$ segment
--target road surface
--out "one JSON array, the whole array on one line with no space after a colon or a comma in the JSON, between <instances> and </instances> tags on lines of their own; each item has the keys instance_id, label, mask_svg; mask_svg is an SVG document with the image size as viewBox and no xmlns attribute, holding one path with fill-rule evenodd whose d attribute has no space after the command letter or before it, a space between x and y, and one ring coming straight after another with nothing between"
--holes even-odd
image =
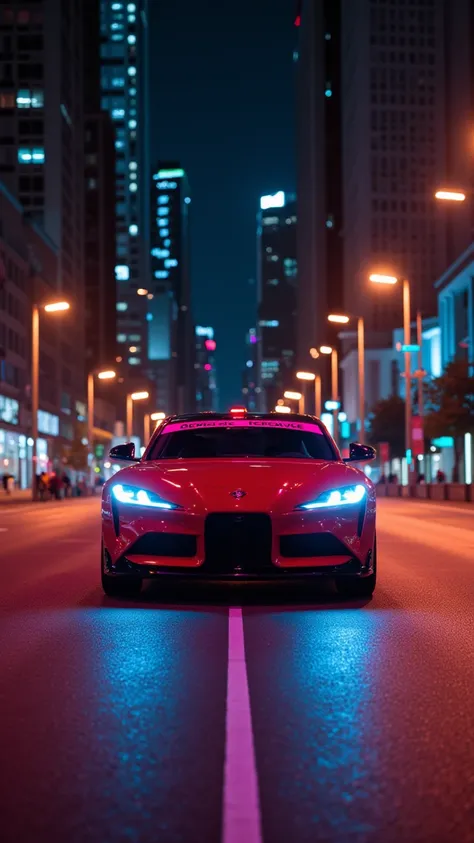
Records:
<instances>
[{"instance_id":1,"label":"road surface","mask_svg":"<svg viewBox=\"0 0 474 843\"><path fill-rule=\"evenodd\" d=\"M163 591L155 582L136 603L104 599L99 584L99 501L80 500L58 503L0 507L0 838L3 843L269 843L469 843L474 839L474 508L400 500L379 501L379 586L371 603L349 603L338 598L330 583L304 595L281 586L267 590L190 588Z\"/></svg>"}]
</instances>

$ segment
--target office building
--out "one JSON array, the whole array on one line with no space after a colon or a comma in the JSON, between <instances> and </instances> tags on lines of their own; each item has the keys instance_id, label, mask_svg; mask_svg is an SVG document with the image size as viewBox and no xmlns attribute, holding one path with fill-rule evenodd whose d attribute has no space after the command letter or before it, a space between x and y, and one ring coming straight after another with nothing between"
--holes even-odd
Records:
<instances>
[{"instance_id":1,"label":"office building","mask_svg":"<svg viewBox=\"0 0 474 843\"><path fill-rule=\"evenodd\" d=\"M84 180L85 196L84 201L85 273L85 342L87 371L100 367L116 365L116 322L115 239L116 235L115 196L115 184L116 168L114 123L109 113L101 109L100 5L98 0L82 0L84 51Z\"/></svg>"},{"instance_id":2,"label":"office building","mask_svg":"<svg viewBox=\"0 0 474 843\"><path fill-rule=\"evenodd\" d=\"M159 163L152 177L151 186L150 255L150 292L147 304L148 334L148 377L156 383L158 404L169 412L192 412L195 406L194 359L194 329L192 319L190 292L189 243L189 210L191 201L189 187L185 171L176 163Z\"/></svg>"},{"instance_id":3,"label":"office building","mask_svg":"<svg viewBox=\"0 0 474 843\"><path fill-rule=\"evenodd\" d=\"M150 169L149 152L148 65L148 1L120 2L116 0L100 0L101 68L101 108L109 113L114 125L115 137L115 209L116 225L115 248L116 255L115 274L117 285L117 332L120 355L124 362L128 377L140 379L147 362L148 326L147 318L148 302L145 294L137 294L149 288L149 185Z\"/></svg>"},{"instance_id":4,"label":"office building","mask_svg":"<svg viewBox=\"0 0 474 843\"><path fill-rule=\"evenodd\" d=\"M258 341L257 346L258 368L259 405L262 409L271 410L289 384L296 360L296 306L297 284L296 235L296 205L294 197L286 196L282 190L273 195L261 196L258 218L257 266L258 288Z\"/></svg>"},{"instance_id":5,"label":"office building","mask_svg":"<svg viewBox=\"0 0 474 843\"><path fill-rule=\"evenodd\" d=\"M195 408L197 412L206 411L216 411L218 407L218 399L216 373L216 344L213 327L208 326L195 326L195 370L196 398Z\"/></svg>"},{"instance_id":6,"label":"office building","mask_svg":"<svg viewBox=\"0 0 474 843\"><path fill-rule=\"evenodd\" d=\"M300 278L299 333L303 347L324 341L324 316L337 306L366 319L366 330L391 329L400 321L401 297L394 289L369 287L367 275L378 268L411 279L413 307L430 316L437 310L433 282L470 240L469 208L438 205L434 199L435 190L447 182L470 189L472 177L472 129L471 122L473 42L471 37L473 17L470 0L451 3L446 0L395 0L389 4L380 0L322 0L318 2L302 2L299 23L299 70L300 124L299 172ZM343 257L343 272L330 267L331 242ZM329 195L339 184L339 197Z\"/></svg>"},{"instance_id":7,"label":"office building","mask_svg":"<svg viewBox=\"0 0 474 843\"><path fill-rule=\"evenodd\" d=\"M243 405L251 412L257 412L259 405L259 396L261 393L261 388L257 382L258 378L258 367L259 357L257 353L257 348L258 340L256 328L250 328L246 336L245 361L245 365L242 372L242 393Z\"/></svg>"},{"instance_id":8,"label":"office building","mask_svg":"<svg viewBox=\"0 0 474 843\"><path fill-rule=\"evenodd\" d=\"M58 363L62 410L73 419L76 414L76 401L84 395L84 321L83 298L84 283L83 190L83 53L81 4L76 0L42 0L38 2L22 4L0 1L0 178L11 195L19 201L28 219L39 225L57 250L56 273L51 279L55 291L71 303L75 317L62 332ZM31 297L37 296L37 292L31 289Z\"/></svg>"}]
</instances>

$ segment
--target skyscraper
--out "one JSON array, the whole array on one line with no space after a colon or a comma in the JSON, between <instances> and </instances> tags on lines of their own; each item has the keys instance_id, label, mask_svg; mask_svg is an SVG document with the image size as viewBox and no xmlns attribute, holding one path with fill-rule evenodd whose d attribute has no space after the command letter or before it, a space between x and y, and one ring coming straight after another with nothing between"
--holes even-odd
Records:
<instances>
[{"instance_id":1,"label":"skyscraper","mask_svg":"<svg viewBox=\"0 0 474 843\"><path fill-rule=\"evenodd\" d=\"M212 327L202 326L196 326L195 331L195 364L196 404L195 408L197 412L206 411L216 411L218 408L218 400L216 376L216 342L214 338L214 331Z\"/></svg>"},{"instance_id":2,"label":"skyscraper","mask_svg":"<svg viewBox=\"0 0 474 843\"><path fill-rule=\"evenodd\" d=\"M23 5L0 1L0 21L2 40L0 71L0 179L9 191L22 205L29 220L39 225L58 249L57 274L54 283L55 289L71 302L75 318L62 333L60 358L55 363L61 379L62 406L71 416L75 411L75 399L83 395L84 381L83 291L84 287L83 184L83 68L81 3L77 0L42 0Z\"/></svg>"},{"instance_id":3,"label":"skyscraper","mask_svg":"<svg viewBox=\"0 0 474 843\"><path fill-rule=\"evenodd\" d=\"M149 280L149 181L150 175L148 109L148 37L147 0L124 2L117 0L101 0L100 12L102 108L109 112L115 128L116 161L115 166L116 265L118 333L121 355L130 368L130 373L139 372L146 367L148 302L145 295L137 295L137 291L148 290ZM130 344L137 350L129 354Z\"/></svg>"},{"instance_id":4,"label":"skyscraper","mask_svg":"<svg viewBox=\"0 0 474 843\"><path fill-rule=\"evenodd\" d=\"M409 0L394 0L389 4L380 0L310 0L302 3L299 32L300 151L299 160L300 289L299 330L303 347L307 346L310 331L313 345L325 340L324 318L336 305L365 318L368 330L389 329L401 322L401 306L397 297L368 288L367 276L371 268L382 268L411 279L413 306L428 315L436 310L433 282L470 240L469 208L440 209L433 198L435 189L447 181L469 188L471 184L472 158L471 104L473 79L472 0ZM343 272L330 270L331 243L343 258ZM342 204L330 198L331 185L341 184Z\"/></svg>"},{"instance_id":5,"label":"skyscraper","mask_svg":"<svg viewBox=\"0 0 474 843\"><path fill-rule=\"evenodd\" d=\"M258 347L260 404L271 410L284 390L295 364L296 352L296 298L297 276L296 243L296 205L294 197L287 197L282 190L275 194L261 197L258 218L257 268L258 286Z\"/></svg>"},{"instance_id":6,"label":"skyscraper","mask_svg":"<svg viewBox=\"0 0 474 843\"><path fill-rule=\"evenodd\" d=\"M158 391L158 403L169 412L191 412L195 406L193 321L191 309L189 265L189 209L191 201L189 187L185 171L176 161L159 164L151 179L150 260L151 267L150 298L147 304L149 334L147 375L156 383Z\"/></svg>"}]
</instances>

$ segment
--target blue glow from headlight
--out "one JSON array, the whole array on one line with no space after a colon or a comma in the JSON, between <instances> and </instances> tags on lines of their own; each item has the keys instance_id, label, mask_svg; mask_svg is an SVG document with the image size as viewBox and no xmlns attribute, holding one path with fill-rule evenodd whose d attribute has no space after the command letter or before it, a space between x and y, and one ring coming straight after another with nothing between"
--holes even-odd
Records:
<instances>
[{"instance_id":1,"label":"blue glow from headlight","mask_svg":"<svg viewBox=\"0 0 474 843\"><path fill-rule=\"evenodd\" d=\"M112 487L113 496L122 503L144 507L155 508L169 510L178 509L177 505L169 503L160 499L158 495L139 488L117 484Z\"/></svg>"},{"instance_id":2,"label":"blue glow from headlight","mask_svg":"<svg viewBox=\"0 0 474 843\"><path fill-rule=\"evenodd\" d=\"M296 509L307 510L312 510L320 508L337 507L345 505L353 505L361 502L366 494L366 488L361 484L354 486L331 490L324 493L314 501L299 505Z\"/></svg>"}]
</instances>

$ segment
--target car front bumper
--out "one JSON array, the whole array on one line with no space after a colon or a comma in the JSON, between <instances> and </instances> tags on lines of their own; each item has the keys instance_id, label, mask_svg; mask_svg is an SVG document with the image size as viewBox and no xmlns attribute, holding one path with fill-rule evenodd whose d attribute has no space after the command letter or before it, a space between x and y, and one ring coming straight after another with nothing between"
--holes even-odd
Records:
<instances>
[{"instance_id":1,"label":"car front bumper","mask_svg":"<svg viewBox=\"0 0 474 843\"><path fill-rule=\"evenodd\" d=\"M127 506L116 507L109 498L104 498L103 507L104 572L113 576L131 575L146 578L161 576L168 578L239 581L282 580L338 576L364 577L373 573L373 551L375 535L375 500L368 499L361 504L311 512L299 511L276 513L250 513L236 510L218 513L197 513L179 510L159 512Z\"/></svg>"}]
</instances>

